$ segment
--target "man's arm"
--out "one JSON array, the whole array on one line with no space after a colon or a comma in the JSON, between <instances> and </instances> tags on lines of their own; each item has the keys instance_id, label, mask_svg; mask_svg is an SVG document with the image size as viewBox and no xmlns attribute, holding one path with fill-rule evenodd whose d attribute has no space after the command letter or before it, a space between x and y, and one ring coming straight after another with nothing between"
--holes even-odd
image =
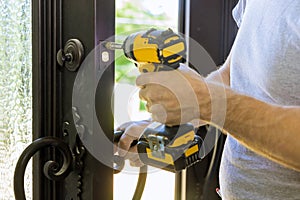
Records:
<instances>
[{"instance_id":1,"label":"man's arm","mask_svg":"<svg viewBox=\"0 0 300 200\"><path fill-rule=\"evenodd\" d=\"M293 169L300 170L300 141L300 107L282 107L265 103L250 97L237 94L230 90L226 90L227 102L227 108L225 122L222 129L225 133L229 133L244 145L256 152L274 161L282 164ZM231 57L230 54L222 67L216 71L212 72L206 79L207 81L218 82L222 82L226 85L230 86L230 61ZM220 127L220 125L215 124L215 125Z\"/></svg>"},{"instance_id":2,"label":"man's arm","mask_svg":"<svg viewBox=\"0 0 300 200\"><path fill-rule=\"evenodd\" d=\"M226 88L225 92L226 94L226 108L225 123L221 124L211 121L211 111L201 112L201 116L202 120L209 122L208 123L220 128L224 132L230 134L245 146L261 155L281 164L295 170L300 171L300 156L299 152L300 148L300 125L299 121L300 117L300 107L294 106L281 106L269 104L247 96L233 92L230 88ZM219 86L210 86L214 88ZM203 116L202 113L207 113Z\"/></svg>"},{"instance_id":3,"label":"man's arm","mask_svg":"<svg viewBox=\"0 0 300 200\"><path fill-rule=\"evenodd\" d=\"M237 94L230 90L226 90L227 102L227 108L225 120L225 124L212 124L221 128L224 133L229 133L244 145L256 152L274 161L282 164L293 169L300 170L300 153L298 153L300 149L300 125L299 121L300 117L300 107L281 107L264 103L253 98ZM230 65L231 53L224 64L217 70L211 73L206 79L205 81L222 83L228 86L230 85Z\"/></svg>"},{"instance_id":4,"label":"man's arm","mask_svg":"<svg viewBox=\"0 0 300 200\"><path fill-rule=\"evenodd\" d=\"M200 119L221 129L226 133L230 134L243 144L254 151L274 161L293 169L300 171L300 125L299 121L300 117L300 107L294 107L280 106L269 104L236 92L226 86L215 81L209 81L188 71L179 71L175 71L156 73L146 73L137 78L137 85L141 86L140 95L141 98L147 100L153 118L157 121L171 125L186 123L194 119ZM164 108L164 113L161 112L161 108ZM213 109L218 112L212 112Z\"/></svg>"}]
</instances>

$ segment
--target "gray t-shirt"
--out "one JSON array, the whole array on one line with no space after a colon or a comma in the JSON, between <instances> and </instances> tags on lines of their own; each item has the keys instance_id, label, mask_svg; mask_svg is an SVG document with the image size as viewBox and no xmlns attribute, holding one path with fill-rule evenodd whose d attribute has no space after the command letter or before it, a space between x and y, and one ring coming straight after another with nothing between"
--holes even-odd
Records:
<instances>
[{"instance_id":1,"label":"gray t-shirt","mask_svg":"<svg viewBox=\"0 0 300 200\"><path fill-rule=\"evenodd\" d=\"M233 16L240 27L234 44L232 49L231 68L231 87L238 92L251 96L263 101L283 105L300 105L300 0L240 0L233 12ZM268 199L277 200L300 200L300 173L286 168L257 154L243 146L237 141L229 135L228 136L225 145L220 168L220 186L223 199L249 199L263 200Z\"/></svg>"}]
</instances>

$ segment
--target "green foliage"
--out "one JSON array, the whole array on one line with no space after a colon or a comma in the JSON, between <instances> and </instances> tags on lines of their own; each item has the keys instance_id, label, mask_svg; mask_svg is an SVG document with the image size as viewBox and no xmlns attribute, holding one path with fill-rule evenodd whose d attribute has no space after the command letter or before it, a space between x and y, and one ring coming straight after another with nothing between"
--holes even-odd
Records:
<instances>
[{"instance_id":1,"label":"green foliage","mask_svg":"<svg viewBox=\"0 0 300 200\"><path fill-rule=\"evenodd\" d=\"M146 102L144 101L140 101L139 110L144 111L146 110Z\"/></svg>"},{"instance_id":2,"label":"green foliage","mask_svg":"<svg viewBox=\"0 0 300 200\"><path fill-rule=\"evenodd\" d=\"M119 18L130 18L134 19L138 18L143 19L158 20L162 20L162 21L167 19L167 16L164 14L155 15L151 14L146 8L145 9L139 0L132 0L130 1L124 2L123 6L122 8L117 10L116 13L116 17Z\"/></svg>"},{"instance_id":3,"label":"green foliage","mask_svg":"<svg viewBox=\"0 0 300 200\"><path fill-rule=\"evenodd\" d=\"M121 5L123 5L116 10L116 42L123 42L126 36L134 32L143 30L147 30L151 28L164 29L168 28L168 27L153 25L156 24L165 24L163 23L165 20L169 20L167 15L164 13L158 15L154 15L150 12L144 7L140 0L135 0L127 1L123 0ZM118 82L128 83L129 84L134 85L137 74L138 76L138 71L133 63L126 59L126 58L123 54L122 50L116 50L115 57L116 58L115 63L115 81ZM140 105L140 110L145 110L145 103L141 102ZM118 4L118 1L115 2Z\"/></svg>"},{"instance_id":4,"label":"green foliage","mask_svg":"<svg viewBox=\"0 0 300 200\"><path fill-rule=\"evenodd\" d=\"M126 23L118 23L116 25L116 42L120 42L129 34L135 31L140 30L147 30L151 28L167 28L165 27L160 27L150 24L152 23L142 24L143 21L149 22L153 21L154 22L168 20L167 14L154 15L149 12L146 8L144 8L142 3L138 0L133 0L131 1L123 1L122 7L119 7L116 11L116 17L118 22L118 19L126 19ZM117 50L115 56L116 57L115 64L116 64L115 79L116 82L125 82L130 84L134 84L136 76L135 69L135 65L126 59L121 50ZM136 23L138 19L139 23Z\"/></svg>"}]
</instances>

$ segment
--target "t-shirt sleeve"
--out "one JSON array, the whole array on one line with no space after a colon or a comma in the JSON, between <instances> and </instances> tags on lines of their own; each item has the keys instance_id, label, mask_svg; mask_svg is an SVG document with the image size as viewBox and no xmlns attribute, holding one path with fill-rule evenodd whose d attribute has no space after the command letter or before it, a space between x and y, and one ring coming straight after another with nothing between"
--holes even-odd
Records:
<instances>
[{"instance_id":1,"label":"t-shirt sleeve","mask_svg":"<svg viewBox=\"0 0 300 200\"><path fill-rule=\"evenodd\" d=\"M239 1L232 11L232 15L238 27L240 27L244 13L246 5L246 1L248 0L239 0Z\"/></svg>"}]
</instances>

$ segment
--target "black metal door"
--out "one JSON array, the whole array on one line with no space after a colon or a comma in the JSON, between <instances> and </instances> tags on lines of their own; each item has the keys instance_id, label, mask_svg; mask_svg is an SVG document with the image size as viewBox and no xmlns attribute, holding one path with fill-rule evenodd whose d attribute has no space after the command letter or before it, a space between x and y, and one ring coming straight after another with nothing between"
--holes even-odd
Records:
<instances>
[{"instance_id":1,"label":"black metal door","mask_svg":"<svg viewBox=\"0 0 300 200\"><path fill-rule=\"evenodd\" d=\"M115 34L114 18L115 14L114 1L98 0L33 0L32 4L33 36L32 40L33 44L33 126L34 142L23 152L15 172L15 192L17 200L22 199L24 192L22 185L23 175L28 159L38 152L33 158L33 199L66 199L70 200L81 199L113 199L113 171L109 164L102 164L82 140L85 135L96 134L85 124L91 119L81 118L80 110L74 106L74 85L78 74L84 65L86 56L93 54L94 58L98 57L97 51L93 51L101 42ZM113 125L111 106L111 94L114 80L113 65L107 66L103 61L96 61L92 63L95 68L107 68L91 97L86 97L94 100L96 106L90 109L95 110L97 122L101 124L102 129L107 138L112 139ZM106 148L106 151L102 153L111 158L114 150ZM84 78L93 80L95 74L87 74ZM106 52L109 56L113 56L111 52Z\"/></svg>"}]
</instances>

